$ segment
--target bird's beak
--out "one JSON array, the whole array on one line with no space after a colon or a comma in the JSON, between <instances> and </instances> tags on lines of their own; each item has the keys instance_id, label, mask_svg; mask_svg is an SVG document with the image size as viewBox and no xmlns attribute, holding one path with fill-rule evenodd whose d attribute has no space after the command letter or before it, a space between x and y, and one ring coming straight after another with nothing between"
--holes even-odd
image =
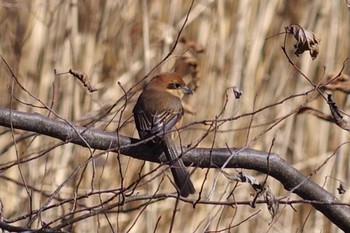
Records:
<instances>
[{"instance_id":1,"label":"bird's beak","mask_svg":"<svg viewBox=\"0 0 350 233\"><path fill-rule=\"evenodd\" d=\"M184 86L186 87L182 88L183 93L186 94L193 94L193 92L191 88L187 86Z\"/></svg>"}]
</instances>

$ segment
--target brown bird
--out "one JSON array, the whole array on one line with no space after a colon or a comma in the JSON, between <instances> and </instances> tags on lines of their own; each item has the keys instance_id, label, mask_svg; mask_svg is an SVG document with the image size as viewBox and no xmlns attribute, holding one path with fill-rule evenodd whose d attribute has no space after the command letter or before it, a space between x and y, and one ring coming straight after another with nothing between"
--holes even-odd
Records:
<instances>
[{"instance_id":1,"label":"brown bird","mask_svg":"<svg viewBox=\"0 0 350 233\"><path fill-rule=\"evenodd\" d=\"M190 194L194 193L195 189L190 179L189 174L181 158L178 158L177 150L173 138L173 133L168 132L179 124L181 119L184 114L184 110L182 104L182 98L184 94L192 94L192 90L188 87L180 76L176 73L162 73L151 79L139 97L133 111L136 127L141 139L146 139L153 136L156 136L152 143L161 143L165 154L170 165L176 186L181 196L186 197Z\"/></svg>"}]
</instances>

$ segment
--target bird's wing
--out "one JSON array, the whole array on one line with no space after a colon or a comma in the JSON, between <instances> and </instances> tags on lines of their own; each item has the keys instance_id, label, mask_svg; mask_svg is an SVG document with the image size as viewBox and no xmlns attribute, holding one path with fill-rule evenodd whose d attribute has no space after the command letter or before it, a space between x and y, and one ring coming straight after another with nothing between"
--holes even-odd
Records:
<instances>
[{"instance_id":1,"label":"bird's wing","mask_svg":"<svg viewBox=\"0 0 350 233\"><path fill-rule=\"evenodd\" d=\"M183 114L183 109L180 110L182 111L167 110L157 113L152 116L153 122L152 121L153 125L151 132L151 134L157 134L166 132L172 129L181 118L182 118Z\"/></svg>"},{"instance_id":2,"label":"bird's wing","mask_svg":"<svg viewBox=\"0 0 350 233\"><path fill-rule=\"evenodd\" d=\"M183 114L183 108L179 111L175 111L166 109L161 112L150 113L145 111L142 109L138 109L134 111L136 126L139 132L140 137L144 138L156 135L171 130L181 118Z\"/></svg>"}]
</instances>

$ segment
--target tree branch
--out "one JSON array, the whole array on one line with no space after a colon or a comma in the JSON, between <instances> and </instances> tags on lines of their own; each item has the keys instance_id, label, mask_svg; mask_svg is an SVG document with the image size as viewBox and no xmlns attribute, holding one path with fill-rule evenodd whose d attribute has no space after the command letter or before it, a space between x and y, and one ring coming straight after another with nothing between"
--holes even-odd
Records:
<instances>
[{"instance_id":1,"label":"tree branch","mask_svg":"<svg viewBox=\"0 0 350 233\"><path fill-rule=\"evenodd\" d=\"M255 170L268 174L278 180L284 185L285 189L297 194L302 198L311 202L313 206L340 228L346 232L350 232L350 211L348 207L344 205L335 205L336 197L318 185L313 182L290 165L277 155L251 149L205 148L194 148L184 154L182 158L185 164L195 167L206 168L217 168L222 166L227 162L226 168L242 168ZM86 147L88 142L89 147L94 149L114 151L134 158L158 163L162 161L162 149L144 144L137 139L131 138L114 133L101 131L82 127L73 127L68 123L48 118L36 113L28 113L2 108L0 108L0 125L5 127L25 130L52 137L59 139L68 143L72 143ZM227 160L232 157L228 164Z\"/></svg>"}]
</instances>

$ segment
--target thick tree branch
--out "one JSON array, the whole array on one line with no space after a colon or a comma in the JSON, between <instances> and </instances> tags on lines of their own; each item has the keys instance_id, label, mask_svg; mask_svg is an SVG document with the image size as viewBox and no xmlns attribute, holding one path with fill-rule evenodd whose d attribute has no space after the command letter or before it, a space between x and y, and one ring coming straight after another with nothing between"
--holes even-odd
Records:
<instances>
[{"instance_id":1,"label":"thick tree branch","mask_svg":"<svg viewBox=\"0 0 350 233\"><path fill-rule=\"evenodd\" d=\"M281 182L287 190L291 190L304 199L310 201L315 208L321 212L335 224L346 232L350 232L350 211L347 206L333 204L337 201L336 197L306 177L287 163L277 155L251 149L239 149L217 148L213 149L201 148L195 148L184 154L182 158L187 165L204 168L213 167L222 167L230 157L232 157L225 167L228 168L240 168L251 169L268 174ZM7 127L29 131L59 139L63 141L76 144L87 147L86 142L92 149L110 150L139 159L154 162L160 162L159 157L162 153L161 148L151 147L141 143L136 139L127 137L110 132L106 132L80 127L74 127L66 122L51 119L38 114L27 113L3 108L0 108L0 125Z\"/></svg>"}]
</instances>

